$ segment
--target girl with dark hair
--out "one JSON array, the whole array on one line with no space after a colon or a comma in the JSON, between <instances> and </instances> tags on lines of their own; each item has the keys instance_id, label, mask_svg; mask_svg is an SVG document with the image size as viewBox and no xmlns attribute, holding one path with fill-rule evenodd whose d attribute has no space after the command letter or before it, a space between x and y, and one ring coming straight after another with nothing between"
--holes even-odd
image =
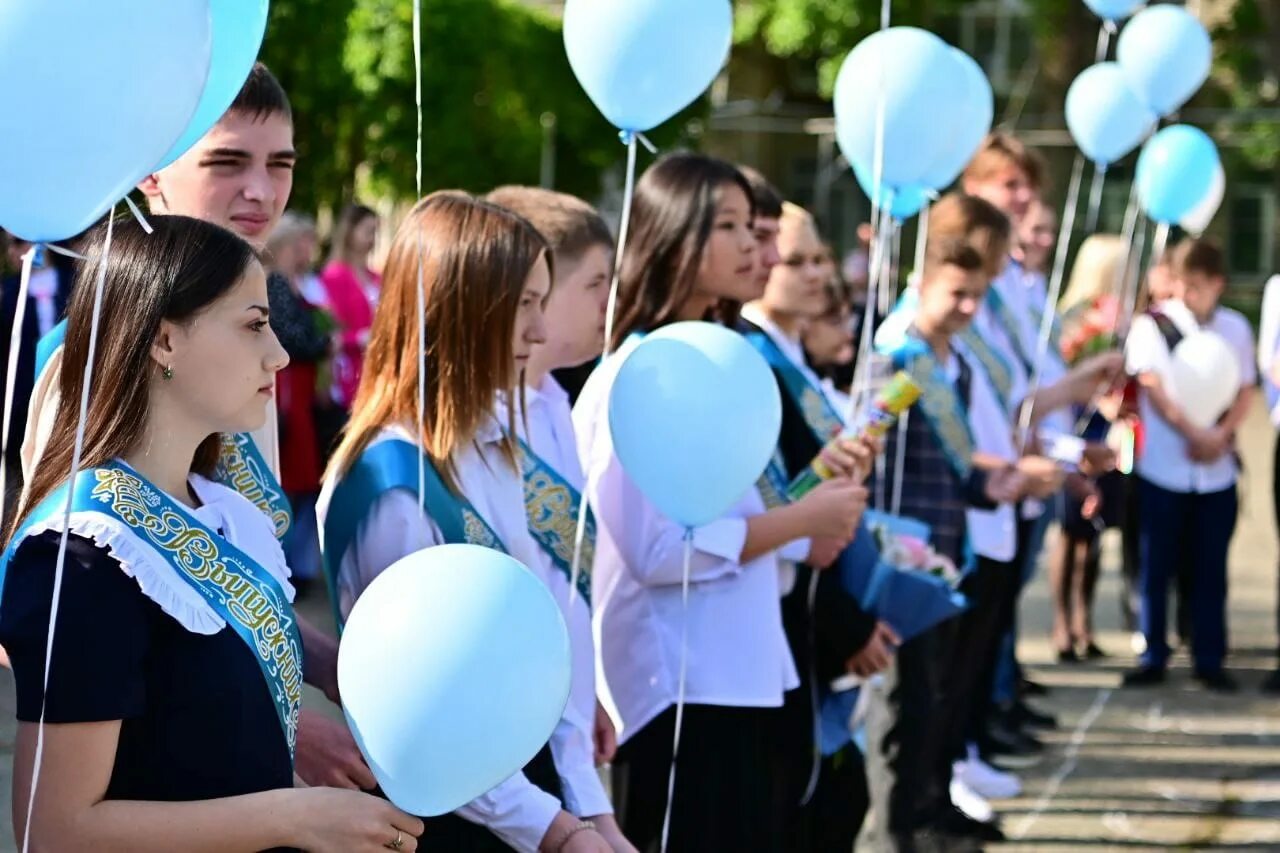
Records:
<instances>
[{"instance_id":1,"label":"girl with dark hair","mask_svg":"<svg viewBox=\"0 0 1280 853\"><path fill-rule=\"evenodd\" d=\"M96 234L70 306L59 403L47 449L6 536L0 639L11 658L17 689L18 738L15 748L14 793L18 836L29 830L33 848L137 851L282 849L341 850L415 849L422 822L367 794L319 788L295 789L292 756L301 701L302 661L288 571L269 519L239 493L212 481L222 435L260 427L279 371L288 361L269 326L265 275L248 243L217 226L185 217L155 216L150 236L132 221L118 224L112 242ZM81 472L69 483L83 385L93 379L85 423ZM92 364L88 364L97 278L104 280L100 326ZM54 589L64 524L68 539L60 589ZM25 808L39 761L39 783L28 827ZM56 640L48 662L45 649L56 617Z\"/></svg>"},{"instance_id":2,"label":"girl with dark hair","mask_svg":"<svg viewBox=\"0 0 1280 853\"><path fill-rule=\"evenodd\" d=\"M607 426L608 397L618 366L644 334L676 321L707 319L720 303L743 303L759 296L751 187L734 166L702 155L678 154L660 159L638 182L632 214L632 232L622 259L614 356L608 357L587 382L573 415L597 526L593 601L607 691L621 723L621 745L613 768L615 801L622 830L641 850L658 850L667 807L682 659L688 662L683 679L684 713L671 814L669 850L778 850L781 844L781 817L773 802L777 770L772 745L785 692L799 684L780 616L779 556L798 562L808 557L811 538L851 540L864 495L852 483L832 481L797 503L767 511L759 489L753 487L722 518L694 530L687 605L682 594L685 528L662 514L637 488L614 454Z\"/></svg>"}]
</instances>

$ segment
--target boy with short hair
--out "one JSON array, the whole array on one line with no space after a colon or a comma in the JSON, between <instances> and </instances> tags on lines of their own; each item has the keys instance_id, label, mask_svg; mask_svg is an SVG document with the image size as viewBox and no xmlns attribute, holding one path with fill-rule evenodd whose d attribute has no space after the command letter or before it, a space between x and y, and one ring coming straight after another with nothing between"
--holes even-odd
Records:
<instances>
[{"instance_id":1,"label":"boy with short hair","mask_svg":"<svg viewBox=\"0 0 1280 853\"><path fill-rule=\"evenodd\" d=\"M1219 305L1227 283L1222 250L1210 240L1186 240L1173 251L1170 264L1175 297L1135 320L1126 345L1127 368L1140 384L1140 412L1146 433L1145 449L1136 465L1142 511L1140 541L1140 622L1146 645L1139 667L1126 675L1125 685L1154 685L1164 681L1169 654L1166 632L1167 583L1184 553L1192 559L1191 631L1194 677L1210 690L1233 691L1237 685L1224 669L1226 649L1226 581L1228 549L1237 519L1239 463L1234 451L1236 434L1251 405L1257 379L1252 329L1242 314ZM1230 408L1211 427L1199 427L1187 414L1192 403L1177 400L1166 368L1172 353L1186 336L1204 332L1216 334L1227 342L1240 365L1241 386Z\"/></svg>"}]
</instances>

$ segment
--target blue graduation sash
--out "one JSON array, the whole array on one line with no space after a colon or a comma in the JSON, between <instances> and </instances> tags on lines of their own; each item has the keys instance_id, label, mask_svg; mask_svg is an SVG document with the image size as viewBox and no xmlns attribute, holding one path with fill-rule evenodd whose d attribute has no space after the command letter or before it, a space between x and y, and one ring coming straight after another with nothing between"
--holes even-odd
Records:
<instances>
[{"instance_id":1,"label":"blue graduation sash","mask_svg":"<svg viewBox=\"0 0 1280 853\"><path fill-rule=\"evenodd\" d=\"M1009 411L1009 406L1012 389L1012 372L1007 361L970 325L958 337L976 357L984 371L991 380L1001 406L1005 411Z\"/></svg>"},{"instance_id":2,"label":"blue graduation sash","mask_svg":"<svg viewBox=\"0 0 1280 853\"><path fill-rule=\"evenodd\" d=\"M251 435L247 433L222 434L220 453L216 468L215 479L238 492L256 506L271 520L277 539L284 540L292 524L291 507L282 487L277 481Z\"/></svg>"},{"instance_id":3,"label":"blue graduation sash","mask_svg":"<svg viewBox=\"0 0 1280 853\"><path fill-rule=\"evenodd\" d=\"M1015 354L1029 376L1034 373L1034 363L1024 350L1018 323L1009 306L993 283L987 290L986 303L997 323L1009 340Z\"/></svg>"},{"instance_id":4,"label":"blue graduation sash","mask_svg":"<svg viewBox=\"0 0 1280 853\"><path fill-rule=\"evenodd\" d=\"M520 438L519 443L525 505L529 531L559 570L572 582L572 565L575 540L582 499L582 493L536 454L524 440ZM591 571L595 554L596 528L593 516L588 511L577 583L578 592L589 607L591 600Z\"/></svg>"},{"instance_id":5,"label":"blue graduation sash","mask_svg":"<svg viewBox=\"0 0 1280 853\"><path fill-rule=\"evenodd\" d=\"M250 434L222 435L222 445L214 479L239 492L271 519L278 540L284 540L292 524L292 510L285 494ZM67 320L63 319L37 343L35 379L37 382L54 354L63 346L67 329Z\"/></svg>"},{"instance_id":6,"label":"blue graduation sash","mask_svg":"<svg viewBox=\"0 0 1280 853\"><path fill-rule=\"evenodd\" d=\"M822 446L844 427L844 421L834 410L825 394L812 384L767 334L756 330L743 334L747 341L758 351L781 378L783 386L799 410L817 442ZM789 481L780 450L776 450L757 485L766 506L771 509L788 503L787 492Z\"/></svg>"},{"instance_id":7,"label":"blue graduation sash","mask_svg":"<svg viewBox=\"0 0 1280 853\"><path fill-rule=\"evenodd\" d=\"M325 521L323 558L325 573L338 631L342 630L344 623L339 609L338 578L342 558L354 542L359 526L380 496L389 490L402 489L416 495L423 510L437 524L447 544L471 544L507 552L506 546L466 498L454 494L445 484L433 462L416 444L399 437L378 442L365 449L338 483L331 498ZM418 494L419 459L424 459L425 492Z\"/></svg>"},{"instance_id":8,"label":"blue graduation sash","mask_svg":"<svg viewBox=\"0 0 1280 853\"><path fill-rule=\"evenodd\" d=\"M975 445L968 421L966 407L931 351L917 339L908 338L906 342L891 354L895 368L906 371L923 391L915 407L922 415L937 439L949 463L961 480L967 480L972 470L972 456Z\"/></svg>"},{"instance_id":9,"label":"blue graduation sash","mask_svg":"<svg viewBox=\"0 0 1280 853\"><path fill-rule=\"evenodd\" d=\"M78 473L72 495L72 512L95 512L125 525L178 573L246 643L260 666L292 755L295 746L303 683L303 652L293 609L279 583L251 557L209 529L181 505L124 464L114 462ZM0 578L24 537L35 524L64 511L68 487L66 483L44 500L27 518L0 559Z\"/></svg>"}]
</instances>

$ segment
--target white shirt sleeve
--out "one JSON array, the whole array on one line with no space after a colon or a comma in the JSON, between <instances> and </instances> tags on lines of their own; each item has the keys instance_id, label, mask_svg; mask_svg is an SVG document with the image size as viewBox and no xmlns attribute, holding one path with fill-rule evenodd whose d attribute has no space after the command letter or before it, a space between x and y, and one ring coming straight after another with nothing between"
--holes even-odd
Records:
<instances>
[{"instance_id":1,"label":"white shirt sleeve","mask_svg":"<svg viewBox=\"0 0 1280 853\"><path fill-rule=\"evenodd\" d=\"M1265 287L1261 308L1261 313L1257 352L1257 365L1262 375L1268 378L1271 374L1272 367L1276 354L1277 344L1280 340L1280 274L1269 279Z\"/></svg>"},{"instance_id":2,"label":"white shirt sleeve","mask_svg":"<svg viewBox=\"0 0 1280 853\"><path fill-rule=\"evenodd\" d=\"M1256 349L1251 327L1248 322L1241 315L1231 314L1238 328L1231 336L1231 342L1237 353L1241 368L1241 380L1242 388L1254 387L1258 384L1259 376L1257 364L1254 357Z\"/></svg>"},{"instance_id":3,"label":"white shirt sleeve","mask_svg":"<svg viewBox=\"0 0 1280 853\"><path fill-rule=\"evenodd\" d=\"M605 439L595 442L596 458L590 460L593 471L588 477L590 499L599 524L615 544L628 570L640 584L647 586L679 585L683 581L685 528L660 513L647 499L626 473L612 451L610 442ZM747 537L747 520L742 518L721 518L693 530L690 582L706 582L741 572L740 559Z\"/></svg>"},{"instance_id":4,"label":"white shirt sleeve","mask_svg":"<svg viewBox=\"0 0 1280 853\"><path fill-rule=\"evenodd\" d=\"M523 853L536 853L543 838L562 808L556 798L533 785L522 773L517 773L486 793L459 809L457 814L467 820L484 826L514 849Z\"/></svg>"},{"instance_id":5,"label":"white shirt sleeve","mask_svg":"<svg viewBox=\"0 0 1280 853\"><path fill-rule=\"evenodd\" d=\"M811 550L813 541L809 538L804 538L791 541L777 550L778 555L781 559L796 563L802 563L806 561Z\"/></svg>"},{"instance_id":6,"label":"white shirt sleeve","mask_svg":"<svg viewBox=\"0 0 1280 853\"><path fill-rule=\"evenodd\" d=\"M1155 322L1150 316L1142 315L1134 319L1125 347L1126 371L1133 375L1151 372L1155 372L1164 378L1170 358L1168 347Z\"/></svg>"},{"instance_id":7,"label":"white shirt sleeve","mask_svg":"<svg viewBox=\"0 0 1280 853\"><path fill-rule=\"evenodd\" d=\"M586 818L613 813L613 808L606 793L594 760L593 721L585 720L567 710L551 736L551 750L561 783L565 810L581 818Z\"/></svg>"}]
</instances>

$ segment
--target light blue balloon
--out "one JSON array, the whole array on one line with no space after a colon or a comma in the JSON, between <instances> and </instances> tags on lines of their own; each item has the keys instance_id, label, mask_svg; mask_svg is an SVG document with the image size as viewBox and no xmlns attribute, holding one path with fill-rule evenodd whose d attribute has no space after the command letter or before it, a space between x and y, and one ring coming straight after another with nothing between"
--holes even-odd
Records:
<instances>
[{"instance_id":1,"label":"light blue balloon","mask_svg":"<svg viewBox=\"0 0 1280 853\"><path fill-rule=\"evenodd\" d=\"M1196 208L1210 191L1221 163L1216 145L1204 131L1187 125L1174 125L1161 130L1145 145L1138 160L1136 178L1139 201L1150 218L1164 224L1176 224Z\"/></svg>"},{"instance_id":2,"label":"light blue balloon","mask_svg":"<svg viewBox=\"0 0 1280 853\"><path fill-rule=\"evenodd\" d=\"M1136 148L1152 131L1159 119L1131 89L1120 66L1112 61L1091 66L1080 73L1070 87L1066 99L1066 121L1076 144L1091 161L1104 166L1119 160Z\"/></svg>"},{"instance_id":3,"label":"light blue balloon","mask_svg":"<svg viewBox=\"0 0 1280 853\"><path fill-rule=\"evenodd\" d=\"M874 178L862 167L854 163L853 170L858 183L873 205L882 209L887 209L891 217L899 221L905 221L918 213L929 200L930 194L928 188L918 185L911 185L896 189L888 188L882 183L878 190L874 185Z\"/></svg>"},{"instance_id":4,"label":"light blue balloon","mask_svg":"<svg viewBox=\"0 0 1280 853\"><path fill-rule=\"evenodd\" d=\"M197 142L216 124L233 102L243 86L256 60L264 36L268 15L269 0L211 0L210 6L212 41L209 73L199 104L186 129L154 170L159 171L177 159Z\"/></svg>"},{"instance_id":5,"label":"light blue balloon","mask_svg":"<svg viewBox=\"0 0 1280 853\"><path fill-rule=\"evenodd\" d=\"M944 148L919 182L933 191L940 191L951 185L959 177L991 130L994 114L994 94L986 74L974 59L962 51L952 47L952 55L956 62L957 73L961 74L965 84L966 97L956 104L958 114L952 119L954 128L951 134L940 141Z\"/></svg>"},{"instance_id":6,"label":"light blue balloon","mask_svg":"<svg viewBox=\"0 0 1280 853\"><path fill-rule=\"evenodd\" d=\"M150 172L188 124L203 91L209 67L210 45L209 0L6 0L0 4L0 80L4 81L4 113L9 123L0 135L0 226L26 240L50 242L70 238L90 226Z\"/></svg>"},{"instance_id":7,"label":"light blue balloon","mask_svg":"<svg viewBox=\"0 0 1280 853\"><path fill-rule=\"evenodd\" d=\"M566 52L573 72L594 104L613 125L624 131L644 132L664 122L702 95L718 75L728 57L732 38L732 12L729 0L568 0L564 6L563 29Z\"/></svg>"},{"instance_id":8,"label":"light blue balloon","mask_svg":"<svg viewBox=\"0 0 1280 853\"><path fill-rule=\"evenodd\" d=\"M781 403L776 383L766 360L739 334L715 323L681 321L649 334L625 356L612 385L608 408L613 450L633 483L665 515L690 529L720 518L760 478L776 448L781 424Z\"/></svg>"},{"instance_id":9,"label":"light blue balloon","mask_svg":"<svg viewBox=\"0 0 1280 853\"><path fill-rule=\"evenodd\" d=\"M520 563L499 551L471 545L444 545L425 549L403 558L374 579L354 605L344 629L338 656L338 681L348 726L387 798L404 811L421 816L445 815L486 792L523 767L543 747L563 714L570 688L570 651L568 634L559 607L543 582Z\"/></svg>"},{"instance_id":10,"label":"light blue balloon","mask_svg":"<svg viewBox=\"0 0 1280 853\"><path fill-rule=\"evenodd\" d=\"M834 98L837 140L847 159L873 174L875 170L878 128L883 127L882 184L894 188L920 183L943 151L950 145L967 98L967 78L959 71L951 48L934 34L914 27L891 27L866 37L846 58L837 77Z\"/></svg>"},{"instance_id":11,"label":"light blue balloon","mask_svg":"<svg viewBox=\"0 0 1280 853\"><path fill-rule=\"evenodd\" d=\"M1170 5L1155 5L1141 11L1124 27L1118 40L1117 59L1134 91L1159 115L1166 116L1178 109L1197 92L1209 76L1212 62L1212 43L1208 32L1199 20L1183 7Z\"/></svg>"},{"instance_id":12,"label":"light blue balloon","mask_svg":"<svg viewBox=\"0 0 1280 853\"><path fill-rule=\"evenodd\" d=\"M1085 0L1086 5L1097 15L1104 20L1113 21L1118 21L1129 17L1144 4L1146 0Z\"/></svg>"}]
</instances>

